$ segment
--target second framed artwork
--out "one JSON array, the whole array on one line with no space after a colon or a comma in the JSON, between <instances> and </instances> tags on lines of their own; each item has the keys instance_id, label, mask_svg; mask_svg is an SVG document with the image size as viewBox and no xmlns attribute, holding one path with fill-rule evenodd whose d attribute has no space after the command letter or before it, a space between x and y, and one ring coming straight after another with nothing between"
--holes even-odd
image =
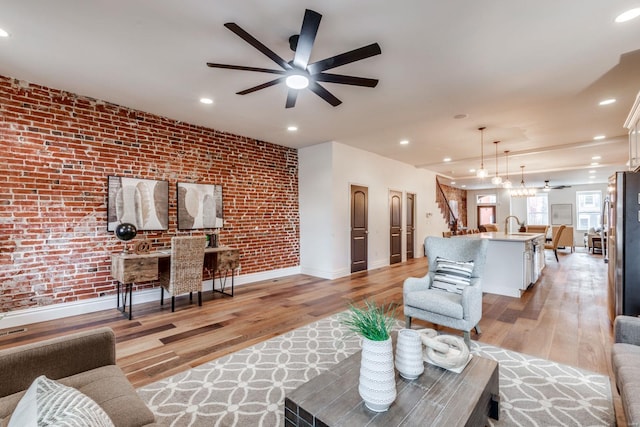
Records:
<instances>
[{"instance_id":1,"label":"second framed artwork","mask_svg":"<svg viewBox=\"0 0 640 427\"><path fill-rule=\"evenodd\" d=\"M177 213L178 229L194 229L223 228L222 185L207 184L187 183L177 182Z\"/></svg>"}]
</instances>

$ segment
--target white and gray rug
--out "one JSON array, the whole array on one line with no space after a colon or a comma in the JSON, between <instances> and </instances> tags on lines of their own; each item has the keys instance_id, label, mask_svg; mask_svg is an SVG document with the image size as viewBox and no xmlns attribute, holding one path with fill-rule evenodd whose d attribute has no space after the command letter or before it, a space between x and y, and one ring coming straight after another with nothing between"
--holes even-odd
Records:
<instances>
[{"instance_id":1,"label":"white and gray rug","mask_svg":"<svg viewBox=\"0 0 640 427\"><path fill-rule=\"evenodd\" d=\"M347 332L335 315L155 383L139 388L138 392L156 415L160 425L167 426L273 427L284 425L283 403L286 394L360 349L360 339ZM472 342L472 353L499 361L500 379L500 421L491 420L493 426L605 426L616 425L608 377L484 344ZM403 327L398 321L397 328Z\"/></svg>"}]
</instances>

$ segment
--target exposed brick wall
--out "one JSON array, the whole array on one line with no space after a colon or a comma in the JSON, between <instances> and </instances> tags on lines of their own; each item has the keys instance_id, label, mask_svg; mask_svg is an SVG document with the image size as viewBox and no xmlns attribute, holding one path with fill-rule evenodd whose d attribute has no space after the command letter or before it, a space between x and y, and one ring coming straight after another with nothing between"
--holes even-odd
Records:
<instances>
[{"instance_id":1,"label":"exposed brick wall","mask_svg":"<svg viewBox=\"0 0 640 427\"><path fill-rule=\"evenodd\" d=\"M155 247L170 246L171 235L191 233L176 229L176 185L178 181L222 185L225 226L220 235L221 244L240 248L242 274L251 273L299 265L298 165L297 150L181 122L101 101L0 76L0 312L32 306L78 300L115 292L115 283L110 276L110 253L122 251L122 243L107 231L107 176L112 175L169 181L169 230L164 232L139 232L135 241L146 236ZM155 286L146 282L133 289Z\"/></svg>"}]
</instances>

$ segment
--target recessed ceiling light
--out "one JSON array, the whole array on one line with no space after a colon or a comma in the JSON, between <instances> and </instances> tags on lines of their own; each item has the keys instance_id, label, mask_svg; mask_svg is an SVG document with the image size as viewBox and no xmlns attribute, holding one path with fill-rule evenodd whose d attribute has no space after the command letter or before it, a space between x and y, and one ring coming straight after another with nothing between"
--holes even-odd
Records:
<instances>
[{"instance_id":1,"label":"recessed ceiling light","mask_svg":"<svg viewBox=\"0 0 640 427\"><path fill-rule=\"evenodd\" d=\"M602 140L606 138L606 136L604 135L598 135L593 138L595 140Z\"/></svg>"},{"instance_id":2,"label":"recessed ceiling light","mask_svg":"<svg viewBox=\"0 0 640 427\"><path fill-rule=\"evenodd\" d=\"M288 131L293 132L297 131L299 127L291 125L293 126L288 126L287 129Z\"/></svg>"},{"instance_id":3,"label":"recessed ceiling light","mask_svg":"<svg viewBox=\"0 0 640 427\"><path fill-rule=\"evenodd\" d=\"M473 169L469 169L470 174L471 173L475 173L476 171L476 169L472 168Z\"/></svg>"},{"instance_id":4,"label":"recessed ceiling light","mask_svg":"<svg viewBox=\"0 0 640 427\"><path fill-rule=\"evenodd\" d=\"M589 170L589 174L594 174L597 172L594 170Z\"/></svg>"},{"instance_id":5,"label":"recessed ceiling light","mask_svg":"<svg viewBox=\"0 0 640 427\"><path fill-rule=\"evenodd\" d=\"M451 181L451 185L455 185L456 183L456 181Z\"/></svg>"},{"instance_id":6,"label":"recessed ceiling light","mask_svg":"<svg viewBox=\"0 0 640 427\"><path fill-rule=\"evenodd\" d=\"M591 159L594 160L600 160L601 158L601 156L599 155L595 155L594 157L593 155Z\"/></svg>"},{"instance_id":7,"label":"recessed ceiling light","mask_svg":"<svg viewBox=\"0 0 640 427\"><path fill-rule=\"evenodd\" d=\"M450 157L446 157L442 160L445 162L450 162L452 159Z\"/></svg>"},{"instance_id":8,"label":"recessed ceiling light","mask_svg":"<svg viewBox=\"0 0 640 427\"><path fill-rule=\"evenodd\" d=\"M606 99L599 102L599 105L602 106L608 105L612 104L616 102L616 99L614 98L608 98L610 99Z\"/></svg>"},{"instance_id":9,"label":"recessed ceiling light","mask_svg":"<svg viewBox=\"0 0 640 427\"><path fill-rule=\"evenodd\" d=\"M199 99L201 103L209 105L209 104L213 104L213 100L209 98L204 98L204 97Z\"/></svg>"},{"instance_id":10,"label":"recessed ceiling light","mask_svg":"<svg viewBox=\"0 0 640 427\"><path fill-rule=\"evenodd\" d=\"M596 166L600 164L597 162L593 162L589 165L594 166Z\"/></svg>"},{"instance_id":11,"label":"recessed ceiling light","mask_svg":"<svg viewBox=\"0 0 640 427\"><path fill-rule=\"evenodd\" d=\"M626 22L640 16L640 8L635 8L626 11L616 17L615 20L616 23L621 23Z\"/></svg>"},{"instance_id":12,"label":"recessed ceiling light","mask_svg":"<svg viewBox=\"0 0 640 427\"><path fill-rule=\"evenodd\" d=\"M461 185L461 188L466 188L466 185L462 184L464 185Z\"/></svg>"},{"instance_id":13,"label":"recessed ceiling light","mask_svg":"<svg viewBox=\"0 0 640 427\"><path fill-rule=\"evenodd\" d=\"M409 140L408 140L404 139L406 140L401 140L400 143L402 145L407 145L409 144Z\"/></svg>"},{"instance_id":14,"label":"recessed ceiling light","mask_svg":"<svg viewBox=\"0 0 640 427\"><path fill-rule=\"evenodd\" d=\"M5 37L9 37L9 33L6 31L0 28L0 37L7 38Z\"/></svg>"}]
</instances>

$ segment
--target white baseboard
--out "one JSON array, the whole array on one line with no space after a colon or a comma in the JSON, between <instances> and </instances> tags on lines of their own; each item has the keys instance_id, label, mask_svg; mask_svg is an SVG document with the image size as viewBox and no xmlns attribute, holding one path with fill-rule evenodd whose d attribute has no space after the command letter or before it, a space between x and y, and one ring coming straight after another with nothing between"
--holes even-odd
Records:
<instances>
[{"instance_id":1,"label":"white baseboard","mask_svg":"<svg viewBox=\"0 0 640 427\"><path fill-rule=\"evenodd\" d=\"M71 302L35 307L3 313L5 317L0 319L0 329L13 328L29 324L57 319L104 310L116 308L117 295L108 295L101 297ZM237 286L296 274L300 274L300 266L292 267L236 276L233 285ZM160 300L160 287L133 292L133 305ZM205 291L211 291L213 283L211 279L203 282ZM226 286L230 286L230 278L228 278Z\"/></svg>"}]
</instances>

